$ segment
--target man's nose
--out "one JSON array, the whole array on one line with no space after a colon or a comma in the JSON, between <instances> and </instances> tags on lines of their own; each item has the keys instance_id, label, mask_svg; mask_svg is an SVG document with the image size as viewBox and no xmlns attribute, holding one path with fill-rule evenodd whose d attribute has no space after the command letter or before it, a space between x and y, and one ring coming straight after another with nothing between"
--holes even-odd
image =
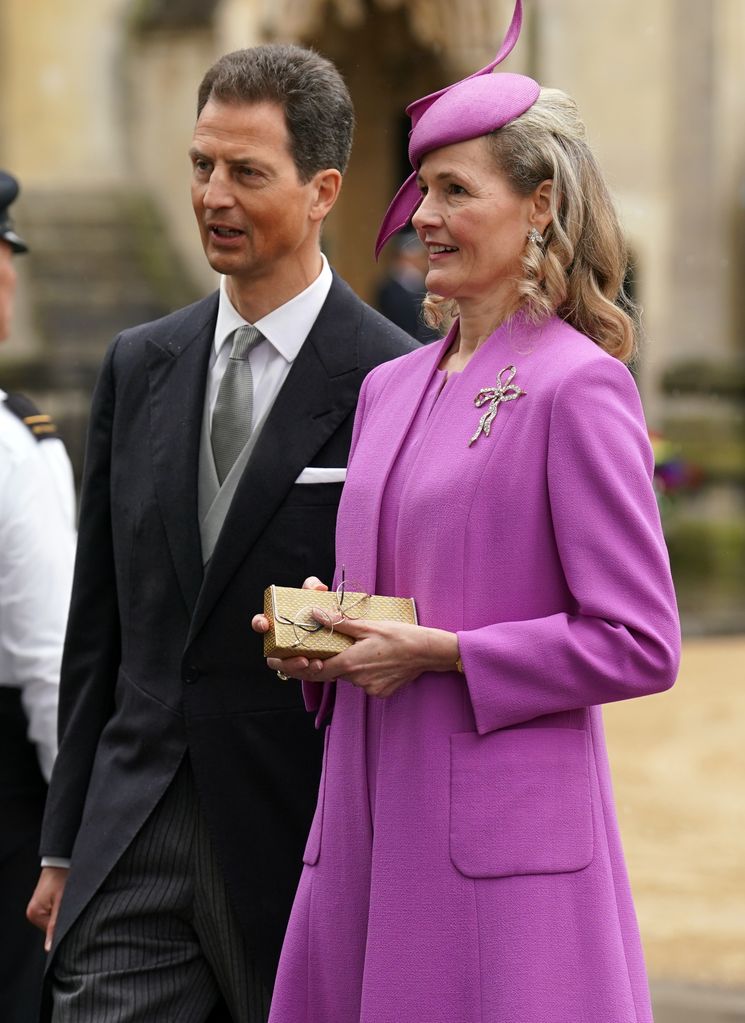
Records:
<instances>
[{"instance_id":1,"label":"man's nose","mask_svg":"<svg viewBox=\"0 0 745 1023\"><path fill-rule=\"evenodd\" d=\"M205 207L212 209L225 208L233 205L235 200L231 182L228 174L215 167L211 174L204 193L203 200Z\"/></svg>"}]
</instances>

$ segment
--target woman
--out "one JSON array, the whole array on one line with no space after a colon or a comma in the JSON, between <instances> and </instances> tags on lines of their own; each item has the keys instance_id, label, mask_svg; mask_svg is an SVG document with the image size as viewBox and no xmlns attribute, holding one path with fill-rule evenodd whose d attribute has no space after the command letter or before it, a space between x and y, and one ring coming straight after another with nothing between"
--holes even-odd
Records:
<instances>
[{"instance_id":1,"label":"woman","mask_svg":"<svg viewBox=\"0 0 745 1023\"><path fill-rule=\"evenodd\" d=\"M303 678L308 706L330 720L319 800L276 984L270 1023L638 1023L652 1020L641 950L615 819L599 704L668 689L675 679L680 641L674 595L651 482L652 459L636 387L622 360L633 352L633 323L616 303L624 270L622 234L571 100L516 75L475 76L416 106L411 148L419 199L412 223L429 252L427 284L436 313L446 306L457 315L445 339L374 370L363 385L337 533L337 564L369 592L415 597L421 626L348 620L337 627L356 641L348 650L324 662L298 657L267 662L282 674ZM413 202L408 184L400 193L381 233L383 242Z\"/></svg>"}]
</instances>

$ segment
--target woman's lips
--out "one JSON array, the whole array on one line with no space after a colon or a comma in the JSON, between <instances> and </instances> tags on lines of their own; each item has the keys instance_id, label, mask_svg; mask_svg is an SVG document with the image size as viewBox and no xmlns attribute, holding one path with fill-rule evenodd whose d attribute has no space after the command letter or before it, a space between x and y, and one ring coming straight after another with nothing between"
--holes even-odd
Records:
<instances>
[{"instance_id":1,"label":"woman's lips","mask_svg":"<svg viewBox=\"0 0 745 1023\"><path fill-rule=\"evenodd\" d=\"M427 243L427 248L430 261L438 261L459 251L457 247L445 245L440 243Z\"/></svg>"}]
</instances>

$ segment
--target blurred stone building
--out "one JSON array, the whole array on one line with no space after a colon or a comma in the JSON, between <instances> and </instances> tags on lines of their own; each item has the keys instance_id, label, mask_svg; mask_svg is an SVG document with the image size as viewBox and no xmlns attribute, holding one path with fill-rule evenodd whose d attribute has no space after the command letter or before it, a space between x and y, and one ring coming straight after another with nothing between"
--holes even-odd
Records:
<instances>
[{"instance_id":1,"label":"blurred stone building","mask_svg":"<svg viewBox=\"0 0 745 1023\"><path fill-rule=\"evenodd\" d=\"M190 205L188 149L195 116L195 90L204 70L221 52L269 40L290 40L312 45L335 60L349 83L359 116L354 152L340 201L326 228L325 245L334 265L369 300L381 271L371 255L377 226L391 196L407 173L405 103L480 67L492 57L509 20L513 0L64 0L0 0L0 165L18 174L25 187L16 215L34 250L22 269L21 309L14 338L0 352L0 373L50 403L66 421L77 462L90 386L104 347L119 327L151 317L214 288L215 279L204 261ZM526 72L575 96L621 211L634 263L630 289L643 307L647 339L636 371L651 426L672 437L690 462L704 461L709 487L694 514L730 522L741 515L744 468L742 410L745 337L745 1L734 0L526 0L524 35L503 69Z\"/></svg>"},{"instance_id":2,"label":"blurred stone building","mask_svg":"<svg viewBox=\"0 0 745 1023\"><path fill-rule=\"evenodd\" d=\"M353 93L359 120L353 157L339 204L327 223L325 246L337 269L369 300L382 269L373 263L373 243L381 216L407 172L405 103L483 66L493 55L509 21L513 0L0 0L0 166L18 174L24 185L16 220L34 252L17 261L21 284L15 336L0 349L0 385L24 389L58 415L79 470L92 382L105 347L119 328L157 316L214 288L216 281L203 258L190 204L188 151L194 122L196 88L204 71L220 53L270 39L310 43L337 62ZM745 423L745 0L526 0L524 35L503 69L526 72L575 96L620 208L633 258L631 289L643 308L647 338L636 373L650 426L663 433L683 463L700 467L705 485L665 511L665 526L687 631L745 630ZM628 827L638 824L649 898L641 903L653 975L665 971L732 985L735 938L743 930L735 899L696 901L696 883L677 872L669 849L692 848L723 889L728 878L695 815L683 812L679 831L670 826L670 807L661 796L652 825L639 803L624 807ZM700 694L687 693L691 727L668 766L673 712L629 728L627 753L638 790L701 782L721 737L730 697L711 707L708 682L702 677ZM693 994L685 1010L662 993L657 996L656 1019L677 1022L742 1019L734 1010L706 1015ZM703 950L675 929L686 912L714 936ZM714 781L700 798L736 823L725 788ZM658 909L666 896L677 908L669 921ZM719 770L736 779L736 762L723 760ZM726 836L710 838L734 859ZM690 750L702 730L710 746Z\"/></svg>"}]
</instances>

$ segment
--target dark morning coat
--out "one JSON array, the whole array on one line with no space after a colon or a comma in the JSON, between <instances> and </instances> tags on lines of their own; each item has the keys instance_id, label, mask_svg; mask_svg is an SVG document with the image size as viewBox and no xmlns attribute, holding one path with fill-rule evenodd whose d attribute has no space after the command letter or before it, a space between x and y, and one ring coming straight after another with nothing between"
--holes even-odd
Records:
<instances>
[{"instance_id":1,"label":"dark morning coat","mask_svg":"<svg viewBox=\"0 0 745 1023\"><path fill-rule=\"evenodd\" d=\"M358 388L369 369L416 346L410 338L362 302L336 275L330 293L280 392L240 482L210 562L203 572L197 514L198 455L208 362L218 307L217 294L157 321L121 332L107 352L93 401L81 501L80 536L60 695L60 750L50 786L41 854L73 858L55 936L57 944L150 814L187 752L233 902L267 983L271 986L316 797L322 747L295 684L283 684L264 664L261 639L250 629L251 616L263 607L263 591L268 584L299 585L308 574L333 575L335 519L342 483L293 484L306 466L346 466Z\"/></svg>"}]
</instances>

